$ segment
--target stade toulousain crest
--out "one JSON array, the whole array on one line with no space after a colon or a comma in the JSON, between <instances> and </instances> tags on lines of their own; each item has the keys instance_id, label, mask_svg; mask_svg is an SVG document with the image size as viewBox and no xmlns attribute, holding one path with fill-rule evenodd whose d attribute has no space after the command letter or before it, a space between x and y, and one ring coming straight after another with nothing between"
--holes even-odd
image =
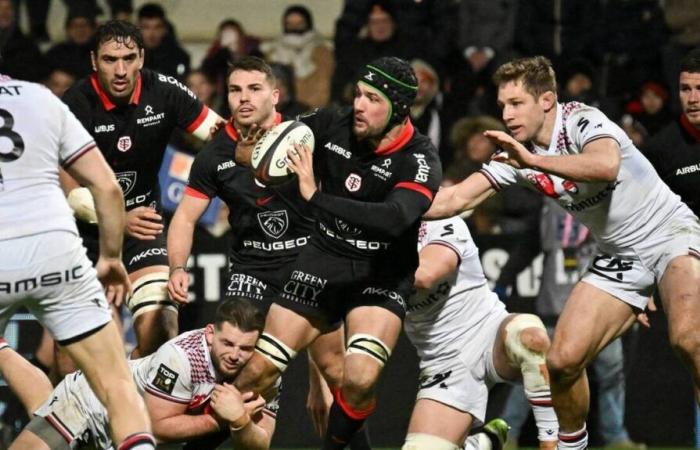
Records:
<instances>
[{"instance_id":1,"label":"stade toulousain crest","mask_svg":"<svg viewBox=\"0 0 700 450\"><path fill-rule=\"evenodd\" d=\"M117 144L117 146L116 144L118 150L122 152L125 152L129 150L132 146L132 142L130 136L123 136L118 139Z\"/></svg>"},{"instance_id":2,"label":"stade toulousain crest","mask_svg":"<svg viewBox=\"0 0 700 450\"><path fill-rule=\"evenodd\" d=\"M124 196L127 196L132 190L136 184L137 174L135 171L127 171L125 172L121 172L115 173L118 182L123 192Z\"/></svg>"},{"instance_id":3,"label":"stade toulousain crest","mask_svg":"<svg viewBox=\"0 0 700 450\"><path fill-rule=\"evenodd\" d=\"M288 227L288 218L286 210L281 210L277 211L268 211L257 214L258 221L261 227L266 234L275 239L279 239L286 231Z\"/></svg>"}]
</instances>

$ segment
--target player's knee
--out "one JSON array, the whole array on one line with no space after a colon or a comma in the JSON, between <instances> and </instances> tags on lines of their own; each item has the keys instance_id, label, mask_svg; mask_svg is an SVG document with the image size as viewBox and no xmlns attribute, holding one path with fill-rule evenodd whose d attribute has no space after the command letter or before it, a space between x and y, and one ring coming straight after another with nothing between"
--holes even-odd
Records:
<instances>
[{"instance_id":1,"label":"player's knee","mask_svg":"<svg viewBox=\"0 0 700 450\"><path fill-rule=\"evenodd\" d=\"M512 364L520 369L525 389L532 392L542 391L548 389L548 378L545 367L545 354L549 346L549 342L544 325L538 317L530 314L518 314L509 321L505 329L505 347L507 355Z\"/></svg>"},{"instance_id":2,"label":"player's knee","mask_svg":"<svg viewBox=\"0 0 700 450\"><path fill-rule=\"evenodd\" d=\"M342 353L330 351L331 352L324 353L320 355L314 355L312 359L318 368L327 384L332 387L341 385L343 374L344 359Z\"/></svg>"},{"instance_id":3,"label":"player's knee","mask_svg":"<svg viewBox=\"0 0 700 450\"><path fill-rule=\"evenodd\" d=\"M673 324L672 330L670 332L669 337L671 345L675 352L685 361L692 364L694 362L700 364L700 335L694 327L686 326L683 324Z\"/></svg>"},{"instance_id":4,"label":"player's knee","mask_svg":"<svg viewBox=\"0 0 700 450\"><path fill-rule=\"evenodd\" d=\"M585 367L583 359L576 352L569 348L556 347L552 346L547 354L546 363L550 378L553 382L565 383L577 379L583 371Z\"/></svg>"},{"instance_id":5,"label":"player's knee","mask_svg":"<svg viewBox=\"0 0 700 450\"><path fill-rule=\"evenodd\" d=\"M137 279L133 284L133 290L132 294L127 300L127 306L131 312L135 320L144 313L164 309L172 311L177 314L178 308L176 303L169 298L167 289L168 279L168 272L153 272L145 275Z\"/></svg>"},{"instance_id":6,"label":"player's knee","mask_svg":"<svg viewBox=\"0 0 700 450\"><path fill-rule=\"evenodd\" d=\"M551 344L549 337L545 329L538 327L530 327L522 330L520 334L520 341L525 347L533 352L544 354L548 351Z\"/></svg>"},{"instance_id":7,"label":"player's knee","mask_svg":"<svg viewBox=\"0 0 700 450\"><path fill-rule=\"evenodd\" d=\"M379 370L376 366L364 365L361 367L357 365L347 365L343 374L343 390L348 394L348 398L359 399L370 396L373 391L379 376Z\"/></svg>"},{"instance_id":8,"label":"player's knee","mask_svg":"<svg viewBox=\"0 0 700 450\"><path fill-rule=\"evenodd\" d=\"M458 450L460 447L448 440L426 433L408 433L404 444L400 450Z\"/></svg>"}]
</instances>

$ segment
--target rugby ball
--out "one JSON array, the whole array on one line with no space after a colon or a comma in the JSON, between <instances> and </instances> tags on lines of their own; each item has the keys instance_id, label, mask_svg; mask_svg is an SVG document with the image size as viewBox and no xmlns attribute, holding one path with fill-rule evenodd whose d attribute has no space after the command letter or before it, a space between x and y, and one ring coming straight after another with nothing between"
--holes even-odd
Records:
<instances>
[{"instance_id":1,"label":"rugby ball","mask_svg":"<svg viewBox=\"0 0 700 450\"><path fill-rule=\"evenodd\" d=\"M272 185L282 183L289 180L293 174L287 167L286 157L288 149L294 149L295 143L307 146L313 152L315 140L312 130L302 122L296 121L285 121L275 126L265 133L261 139L256 143L251 156L251 165L257 179L262 183Z\"/></svg>"}]
</instances>

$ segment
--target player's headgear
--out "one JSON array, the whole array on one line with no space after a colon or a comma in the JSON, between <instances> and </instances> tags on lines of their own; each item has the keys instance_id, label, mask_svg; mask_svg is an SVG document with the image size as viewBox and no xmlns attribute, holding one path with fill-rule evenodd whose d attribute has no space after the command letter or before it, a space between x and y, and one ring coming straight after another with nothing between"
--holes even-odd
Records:
<instances>
[{"instance_id":1,"label":"player's headgear","mask_svg":"<svg viewBox=\"0 0 700 450\"><path fill-rule=\"evenodd\" d=\"M417 94L418 84L414 71L408 62L397 57L381 57L364 66L358 78L358 82L365 83L377 89L387 97L391 107L391 113L386 130L404 121L408 114Z\"/></svg>"}]
</instances>

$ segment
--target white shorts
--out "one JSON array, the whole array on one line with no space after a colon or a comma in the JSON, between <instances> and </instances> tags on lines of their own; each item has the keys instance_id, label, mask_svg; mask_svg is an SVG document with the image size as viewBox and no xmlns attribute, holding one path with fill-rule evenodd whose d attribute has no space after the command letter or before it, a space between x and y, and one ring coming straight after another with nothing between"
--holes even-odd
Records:
<instances>
[{"instance_id":1,"label":"white shorts","mask_svg":"<svg viewBox=\"0 0 700 450\"><path fill-rule=\"evenodd\" d=\"M24 306L47 328L58 342L67 343L102 327L111 320L111 313L101 285L97 279L96 272L86 254L79 237L67 232L55 232L15 239L0 241L0 254L3 260L0 264L0 334L4 332L5 326L17 309Z\"/></svg>"},{"instance_id":2,"label":"white shorts","mask_svg":"<svg viewBox=\"0 0 700 450\"><path fill-rule=\"evenodd\" d=\"M501 323L509 314L503 309L497 309L485 318L478 334L473 334L470 340L464 342L460 342L457 356L452 358L444 358L420 362L420 384L416 399L431 399L472 415L474 419L474 426L478 427L484 425L489 390L495 383L506 382L497 373L493 363L493 349Z\"/></svg>"},{"instance_id":3,"label":"white shorts","mask_svg":"<svg viewBox=\"0 0 700 450\"><path fill-rule=\"evenodd\" d=\"M672 219L643 242L631 248L619 249L608 251L601 246L601 252L593 258L582 280L612 295L639 310L645 309L649 298L653 293L656 285L661 279L670 261L678 256L689 255L700 258L700 222L690 213L686 216Z\"/></svg>"},{"instance_id":4,"label":"white shorts","mask_svg":"<svg viewBox=\"0 0 700 450\"><path fill-rule=\"evenodd\" d=\"M47 401L35 412L30 429L37 428L36 420L44 420L63 437L70 448L76 448L80 445L91 442L99 449L112 449L112 443L109 433L107 411L94 394L82 372L78 371L66 376L56 387Z\"/></svg>"}]
</instances>

